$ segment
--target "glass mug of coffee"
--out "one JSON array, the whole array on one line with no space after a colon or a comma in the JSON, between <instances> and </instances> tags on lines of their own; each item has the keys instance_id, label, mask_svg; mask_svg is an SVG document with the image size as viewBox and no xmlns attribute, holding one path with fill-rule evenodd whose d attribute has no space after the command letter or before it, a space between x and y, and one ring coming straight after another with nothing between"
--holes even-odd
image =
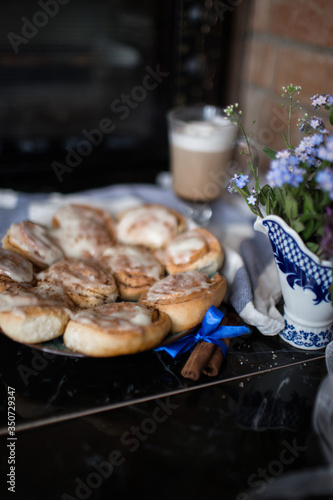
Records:
<instances>
[{"instance_id":1,"label":"glass mug of coffee","mask_svg":"<svg viewBox=\"0 0 333 500\"><path fill-rule=\"evenodd\" d=\"M233 155L234 144L237 132L237 128L226 116L222 109L209 105L199 105L197 106L181 107L170 110L167 114L167 118L170 153L170 166L172 177L173 189L176 195L186 202L188 207L192 206L192 210L196 212L192 218L209 218L211 214L210 203L221 197L232 176L227 170Z\"/></svg>"}]
</instances>

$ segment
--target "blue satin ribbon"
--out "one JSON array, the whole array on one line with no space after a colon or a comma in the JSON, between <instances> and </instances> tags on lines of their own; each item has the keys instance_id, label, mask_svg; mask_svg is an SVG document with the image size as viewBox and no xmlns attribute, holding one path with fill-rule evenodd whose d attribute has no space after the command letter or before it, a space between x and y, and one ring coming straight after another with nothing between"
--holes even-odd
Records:
<instances>
[{"instance_id":1,"label":"blue satin ribbon","mask_svg":"<svg viewBox=\"0 0 333 500\"><path fill-rule=\"evenodd\" d=\"M189 334L167 345L156 348L155 351L165 351L173 358L190 350L199 342L203 341L215 344L221 348L224 359L228 352L228 346L220 339L227 338L237 337L251 332L246 326L241 326L219 325L224 316L222 312L214 306L211 306L206 313L204 317L201 325L195 334Z\"/></svg>"}]
</instances>

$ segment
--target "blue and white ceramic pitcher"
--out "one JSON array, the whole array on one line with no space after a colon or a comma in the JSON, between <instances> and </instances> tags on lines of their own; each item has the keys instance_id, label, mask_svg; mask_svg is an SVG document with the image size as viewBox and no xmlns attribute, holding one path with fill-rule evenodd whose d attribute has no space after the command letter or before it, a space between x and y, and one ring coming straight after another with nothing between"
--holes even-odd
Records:
<instances>
[{"instance_id":1,"label":"blue and white ceramic pitcher","mask_svg":"<svg viewBox=\"0 0 333 500\"><path fill-rule=\"evenodd\" d=\"M255 230L261 231L269 237L278 269L284 303L284 312L285 328L279 334L284 341L298 348L313 350L324 348L333 338L333 310L329 288L332 283L332 263L321 260L305 246L299 235L281 218L273 214L264 218L258 218L254 225Z\"/></svg>"}]
</instances>

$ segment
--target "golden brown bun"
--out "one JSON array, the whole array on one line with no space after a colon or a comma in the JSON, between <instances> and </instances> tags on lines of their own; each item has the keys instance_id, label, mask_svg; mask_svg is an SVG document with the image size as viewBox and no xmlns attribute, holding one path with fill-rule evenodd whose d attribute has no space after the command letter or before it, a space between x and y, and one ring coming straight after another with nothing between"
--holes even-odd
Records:
<instances>
[{"instance_id":1,"label":"golden brown bun","mask_svg":"<svg viewBox=\"0 0 333 500\"><path fill-rule=\"evenodd\" d=\"M117 237L118 241L124 244L135 245L141 245L154 250L165 247L168 242L186 229L186 221L183 215L177 211L165 206L157 204L144 204L137 207L132 207L118 214L116 219L117 227Z\"/></svg>"},{"instance_id":2,"label":"golden brown bun","mask_svg":"<svg viewBox=\"0 0 333 500\"><path fill-rule=\"evenodd\" d=\"M34 284L36 281L33 263L18 253L10 250L0 249L0 293L6 289L9 285L17 283L20 284Z\"/></svg>"},{"instance_id":3,"label":"golden brown bun","mask_svg":"<svg viewBox=\"0 0 333 500\"><path fill-rule=\"evenodd\" d=\"M171 274L193 270L199 271L208 275L212 275L219 270L222 265L224 258L224 253L218 240L215 235L206 229L200 228L196 228L185 232L179 235L170 242L168 244L163 252L158 256L164 264L168 273Z\"/></svg>"},{"instance_id":4,"label":"golden brown bun","mask_svg":"<svg viewBox=\"0 0 333 500\"><path fill-rule=\"evenodd\" d=\"M7 294L3 294L2 292L10 292L10 296L20 296L26 294L33 294L34 289L33 285L26 283L22 283L11 281L2 282L0 290L0 310L2 310L4 306L6 300Z\"/></svg>"},{"instance_id":5,"label":"golden brown bun","mask_svg":"<svg viewBox=\"0 0 333 500\"><path fill-rule=\"evenodd\" d=\"M155 347L170 332L174 333L190 329L198 325L211 305L220 306L226 290L226 280L219 275L209 278L222 264L223 252L215 237L205 229L186 231L186 219L178 212L160 204L145 204L122 212L115 221L107 212L93 206L72 204L61 207L54 215L52 229L27 220L11 226L3 240L3 248L0 253L0 327L10 338L25 343L43 342L61 336L65 330L66 345L70 348L91 356L111 356L137 352ZM139 304L116 302L118 298L123 301L140 300ZM171 275L163 278L166 264ZM160 262L155 256L161 251L164 258ZM74 317L79 308L84 309ZM8 260L10 255L13 265Z\"/></svg>"},{"instance_id":6,"label":"golden brown bun","mask_svg":"<svg viewBox=\"0 0 333 500\"><path fill-rule=\"evenodd\" d=\"M24 343L33 344L47 341L58 337L62 335L70 318L68 311L60 307L46 307L32 306L30 307L24 307L10 311L4 311L0 312L0 328L7 336L16 341Z\"/></svg>"},{"instance_id":7,"label":"golden brown bun","mask_svg":"<svg viewBox=\"0 0 333 500\"><path fill-rule=\"evenodd\" d=\"M14 284L8 286L0 295L0 328L6 335L16 341L24 343L37 343L47 341L53 339L62 335L69 320L75 309L74 305L66 295L61 288L46 284L38 287L34 287L27 285Z\"/></svg>"},{"instance_id":8,"label":"golden brown bun","mask_svg":"<svg viewBox=\"0 0 333 500\"><path fill-rule=\"evenodd\" d=\"M2 240L2 246L4 249L13 251L23 256L35 265L38 270L43 269L51 265L58 260L62 259L64 256L62 251L53 239L48 229L42 225L29 221L23 221L19 223L13 223L9 228Z\"/></svg>"},{"instance_id":9,"label":"golden brown bun","mask_svg":"<svg viewBox=\"0 0 333 500\"><path fill-rule=\"evenodd\" d=\"M35 282L35 277L33 264L27 259L21 255L16 252L9 250L4 249L0 249L0 292L1 290L1 284L4 282L8 282L29 283L31 284Z\"/></svg>"},{"instance_id":10,"label":"golden brown bun","mask_svg":"<svg viewBox=\"0 0 333 500\"><path fill-rule=\"evenodd\" d=\"M149 307L153 307L166 314L170 317L172 324L171 329L171 333L178 333L193 328L201 323L208 309L213 305L219 307L223 299L226 292L227 284L225 278L217 274L210 278L206 275L197 271L191 271L184 273L178 273L165 277L150 288L150 290L142 295L139 302Z\"/></svg>"},{"instance_id":11,"label":"golden brown bun","mask_svg":"<svg viewBox=\"0 0 333 500\"><path fill-rule=\"evenodd\" d=\"M116 234L115 223L112 216L105 211L94 206L79 204L68 204L57 210L52 219L53 229L51 233L57 243L63 251L66 258L84 259L97 256L102 251L109 246L115 244L116 238Z\"/></svg>"},{"instance_id":12,"label":"golden brown bun","mask_svg":"<svg viewBox=\"0 0 333 500\"><path fill-rule=\"evenodd\" d=\"M139 299L142 293L147 290L164 275L164 267L149 249L141 246L133 245L123 245L119 244L106 250L99 261L112 272L115 278L119 292L119 299L124 300L135 301Z\"/></svg>"},{"instance_id":13,"label":"golden brown bun","mask_svg":"<svg viewBox=\"0 0 333 500\"><path fill-rule=\"evenodd\" d=\"M45 281L56 285L60 285L75 304L83 308L97 306L106 303L115 301L118 296L118 289L114 278L112 272L97 261L91 260L80 261L72 259L66 259L58 262L46 270L37 275L39 282Z\"/></svg>"},{"instance_id":14,"label":"golden brown bun","mask_svg":"<svg viewBox=\"0 0 333 500\"><path fill-rule=\"evenodd\" d=\"M131 354L157 347L169 332L171 323L169 316L165 314L139 304L127 302L121 302L101 306L80 312L71 319L64 334L64 343L70 349L93 357L104 357Z\"/></svg>"},{"instance_id":15,"label":"golden brown bun","mask_svg":"<svg viewBox=\"0 0 333 500\"><path fill-rule=\"evenodd\" d=\"M4 291L8 286L9 285L14 283L14 281L12 280L7 279L5 278L6 279L1 279L0 284L0 293Z\"/></svg>"}]
</instances>

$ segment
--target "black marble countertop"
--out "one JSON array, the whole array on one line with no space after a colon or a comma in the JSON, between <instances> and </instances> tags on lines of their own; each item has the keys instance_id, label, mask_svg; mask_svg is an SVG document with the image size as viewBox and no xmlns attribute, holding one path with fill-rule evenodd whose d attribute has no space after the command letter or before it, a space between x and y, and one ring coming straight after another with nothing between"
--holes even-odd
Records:
<instances>
[{"instance_id":1,"label":"black marble countertop","mask_svg":"<svg viewBox=\"0 0 333 500\"><path fill-rule=\"evenodd\" d=\"M173 359L165 352L148 351L140 354L106 359L78 358L48 354L14 342L0 335L1 385L1 474L4 479L8 473L9 442L7 413L8 387L15 389L16 416L15 465L15 495L10 496L6 482L2 481L3 497L29 500L110 499L123 497L141 499L216 498L245 500L261 494L282 475L324 464L318 437L313 430L312 413L318 387L327 373L323 351L308 351L296 350L283 342L279 337L264 337L254 330L250 335L232 340L229 353L217 377L202 376L197 383L181 377L181 370L189 354Z\"/></svg>"},{"instance_id":2,"label":"black marble countertop","mask_svg":"<svg viewBox=\"0 0 333 500\"><path fill-rule=\"evenodd\" d=\"M261 335L254 329L252 333L232 340L228 355L217 377L212 378L204 375L196 382L182 377L181 371L189 355L189 351L173 359L165 352L147 351L139 354L109 358L74 357L47 353L43 351L16 343L1 334L0 339L1 378L2 402L0 408L0 435L7 433L7 417L6 396L7 386L15 388L16 406L16 427L17 431L83 416L148 400L167 395L191 391L199 387L213 385L266 372L274 372L283 367L324 358L324 351L305 351L296 349L283 342L278 336L268 337Z\"/></svg>"}]
</instances>

